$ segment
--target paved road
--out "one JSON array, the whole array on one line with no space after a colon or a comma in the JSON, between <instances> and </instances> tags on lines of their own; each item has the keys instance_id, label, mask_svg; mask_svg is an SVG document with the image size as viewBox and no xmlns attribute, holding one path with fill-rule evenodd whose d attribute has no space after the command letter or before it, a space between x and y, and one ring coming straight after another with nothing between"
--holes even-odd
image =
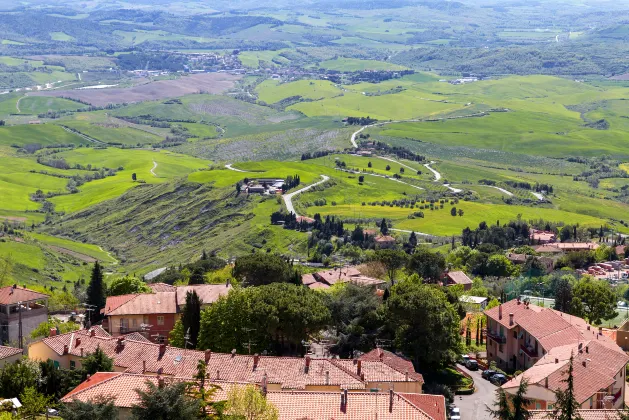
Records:
<instances>
[{"instance_id":1,"label":"paved road","mask_svg":"<svg viewBox=\"0 0 629 420\"><path fill-rule=\"evenodd\" d=\"M297 218L299 216L296 212L293 206L292 201L293 197L318 185L325 182L331 178L325 175L321 175L322 180L318 182L296 191L292 193L283 195L283 199L285 203L288 213L294 213Z\"/></svg>"},{"instance_id":2,"label":"paved road","mask_svg":"<svg viewBox=\"0 0 629 420\"><path fill-rule=\"evenodd\" d=\"M487 406L493 406L496 397L495 393L496 387L488 381L481 377L481 370L475 371L470 371L460 365L458 366L471 375L475 382L476 392L471 395L459 395L455 396L454 404L460 408L461 416L461 420L485 420L490 418L489 414L487 411Z\"/></svg>"}]
</instances>

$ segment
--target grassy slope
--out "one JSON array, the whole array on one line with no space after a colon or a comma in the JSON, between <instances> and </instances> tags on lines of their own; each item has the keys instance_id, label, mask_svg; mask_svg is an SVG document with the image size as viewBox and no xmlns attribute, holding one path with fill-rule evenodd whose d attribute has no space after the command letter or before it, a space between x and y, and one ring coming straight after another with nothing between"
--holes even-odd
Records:
<instances>
[{"instance_id":1,"label":"grassy slope","mask_svg":"<svg viewBox=\"0 0 629 420\"><path fill-rule=\"evenodd\" d=\"M310 99L314 100L342 95L342 90L334 86L334 84L328 81L318 80L317 81L303 80L287 83L280 83L271 80L267 80L255 87L261 100L271 104L292 96L300 96L305 99Z\"/></svg>"}]
</instances>

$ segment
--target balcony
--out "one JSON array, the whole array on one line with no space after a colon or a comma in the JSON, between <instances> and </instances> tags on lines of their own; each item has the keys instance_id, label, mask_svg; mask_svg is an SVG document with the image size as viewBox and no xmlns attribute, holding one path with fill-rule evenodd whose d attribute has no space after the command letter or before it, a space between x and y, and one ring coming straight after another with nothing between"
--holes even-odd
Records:
<instances>
[{"instance_id":1,"label":"balcony","mask_svg":"<svg viewBox=\"0 0 629 420\"><path fill-rule=\"evenodd\" d=\"M487 338L488 338L498 343L499 344L506 344L506 336L503 336L491 331L487 331Z\"/></svg>"},{"instance_id":2,"label":"balcony","mask_svg":"<svg viewBox=\"0 0 629 420\"><path fill-rule=\"evenodd\" d=\"M539 357L537 353L534 350L534 348L530 348L524 345L521 345L520 348L525 354L531 358L537 358Z\"/></svg>"}]
</instances>

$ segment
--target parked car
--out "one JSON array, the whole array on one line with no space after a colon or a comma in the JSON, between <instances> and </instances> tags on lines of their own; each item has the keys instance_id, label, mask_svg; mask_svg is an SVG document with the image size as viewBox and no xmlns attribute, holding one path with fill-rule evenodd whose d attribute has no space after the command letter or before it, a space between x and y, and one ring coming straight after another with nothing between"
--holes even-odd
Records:
<instances>
[{"instance_id":1,"label":"parked car","mask_svg":"<svg viewBox=\"0 0 629 420\"><path fill-rule=\"evenodd\" d=\"M474 371L478 370L479 366L477 360L471 359L470 359L466 362L465 366L470 370Z\"/></svg>"},{"instance_id":2,"label":"parked car","mask_svg":"<svg viewBox=\"0 0 629 420\"><path fill-rule=\"evenodd\" d=\"M461 355L460 360L459 358L458 363L462 365L466 365L467 361L470 360L469 356L467 355Z\"/></svg>"},{"instance_id":3,"label":"parked car","mask_svg":"<svg viewBox=\"0 0 629 420\"><path fill-rule=\"evenodd\" d=\"M460 420L460 409L458 408L459 407L453 406L450 411L450 420Z\"/></svg>"},{"instance_id":4,"label":"parked car","mask_svg":"<svg viewBox=\"0 0 629 420\"><path fill-rule=\"evenodd\" d=\"M505 375L498 373L497 373L491 377L490 382L495 385L497 386L501 386L508 381L507 377Z\"/></svg>"},{"instance_id":5,"label":"parked car","mask_svg":"<svg viewBox=\"0 0 629 420\"><path fill-rule=\"evenodd\" d=\"M488 370L484 370L481 375L484 379L488 380L492 379L490 378L497 373L496 371L491 369L486 369Z\"/></svg>"}]
</instances>

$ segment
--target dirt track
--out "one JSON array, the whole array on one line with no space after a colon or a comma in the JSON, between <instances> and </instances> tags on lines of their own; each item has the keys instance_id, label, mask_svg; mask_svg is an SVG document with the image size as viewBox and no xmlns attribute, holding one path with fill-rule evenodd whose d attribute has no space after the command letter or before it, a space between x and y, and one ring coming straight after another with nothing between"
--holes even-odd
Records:
<instances>
[{"instance_id":1,"label":"dirt track","mask_svg":"<svg viewBox=\"0 0 629 420\"><path fill-rule=\"evenodd\" d=\"M224 73L204 73L187 76L174 80L163 80L128 88L94 89L70 90L57 90L33 92L31 96L44 96L67 97L79 100L97 106L105 106L109 104L140 102L175 97L202 92L217 94L221 93L232 87L240 77Z\"/></svg>"}]
</instances>

